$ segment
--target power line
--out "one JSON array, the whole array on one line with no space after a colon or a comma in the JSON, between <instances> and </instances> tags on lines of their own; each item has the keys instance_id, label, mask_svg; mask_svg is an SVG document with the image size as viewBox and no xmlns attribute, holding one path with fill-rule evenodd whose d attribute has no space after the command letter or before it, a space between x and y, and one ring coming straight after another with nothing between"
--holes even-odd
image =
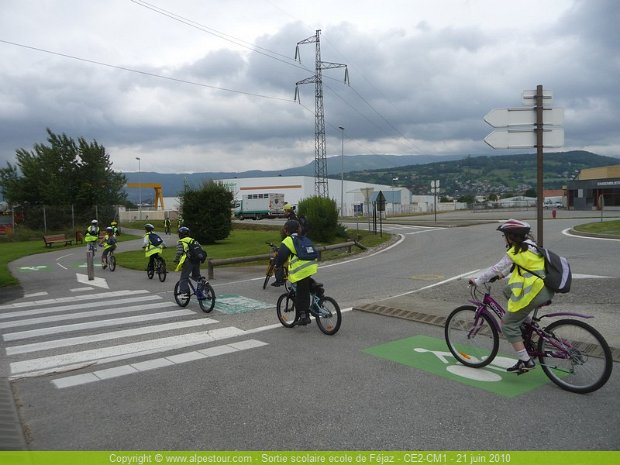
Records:
<instances>
[{"instance_id":1,"label":"power line","mask_svg":"<svg viewBox=\"0 0 620 465\"><path fill-rule=\"evenodd\" d=\"M274 51L252 44L199 23L148 3L143 0L129 0L137 5L142 6L153 11L217 37L273 59L295 67L310 71L305 67L298 65L295 59L292 63L286 56ZM396 133L406 141L414 149L411 151L422 153L421 149L414 144L411 140L396 127L382 114L367 101L355 88L350 86L355 94L380 118ZM339 96L340 99L348 106L354 110L377 128L383 130L380 126L372 122L343 98ZM382 95L381 91L361 73L361 77L365 80ZM276 6L281 11L293 18L289 13ZM335 45L334 47L340 55L344 56ZM336 79L329 76L324 76L323 79ZM276 56L285 57L284 61Z\"/></svg>"},{"instance_id":2,"label":"power line","mask_svg":"<svg viewBox=\"0 0 620 465\"><path fill-rule=\"evenodd\" d=\"M10 45L58 56L97 65L139 74L151 77L202 87L228 92L267 99L291 102L295 101L287 98L270 96L232 89L225 88L212 85L169 76L165 76L154 73L106 63L90 59L88 59L45 49L0 39L0 42Z\"/></svg>"}]
</instances>

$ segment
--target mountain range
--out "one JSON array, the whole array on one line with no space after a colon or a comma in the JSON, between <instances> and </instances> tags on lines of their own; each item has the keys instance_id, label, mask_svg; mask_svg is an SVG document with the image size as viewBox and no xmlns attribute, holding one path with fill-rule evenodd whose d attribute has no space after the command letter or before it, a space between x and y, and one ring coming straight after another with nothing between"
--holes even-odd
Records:
<instances>
[{"instance_id":1,"label":"mountain range","mask_svg":"<svg viewBox=\"0 0 620 465\"><path fill-rule=\"evenodd\" d=\"M340 178L342 163L344 167L345 179L380 184L406 186L414 193L428 194L431 180L440 179L442 191L457 196L464 193L506 192L512 190L526 190L536 184L536 154L518 154L517 155L467 156L460 155L440 156L416 155L355 155L327 157L328 177ZM197 186L206 180L236 178L286 176L314 176L314 161L300 167L267 171L181 173L131 172L124 173L128 183L160 183L165 197L177 196L186 185ZM619 164L620 158L604 156L585 151L544 153L545 189L558 188L574 177L581 169ZM127 189L129 200L137 203L139 195L137 189ZM152 191L142 191L142 198L144 202L152 201Z\"/></svg>"}]
</instances>

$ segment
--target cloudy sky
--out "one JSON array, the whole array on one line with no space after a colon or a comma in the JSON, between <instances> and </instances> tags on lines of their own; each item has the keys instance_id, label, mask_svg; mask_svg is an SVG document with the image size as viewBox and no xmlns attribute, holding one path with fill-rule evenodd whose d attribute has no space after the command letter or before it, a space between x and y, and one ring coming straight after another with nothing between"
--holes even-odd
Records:
<instances>
[{"instance_id":1,"label":"cloudy sky","mask_svg":"<svg viewBox=\"0 0 620 465\"><path fill-rule=\"evenodd\" d=\"M46 130L97 141L108 149L115 171L138 171L138 156L142 171L177 172L234 171L298 167L314 160L315 84L299 85L299 101L295 101L296 82L315 76L315 43L299 44L300 63L294 60L297 43L320 35L321 61L348 65L349 85L344 83L345 68L326 69L322 72L327 156L340 155L343 135L345 154L487 154L494 151L482 141L492 129L482 119L490 109L522 106L522 92L541 84L553 93L553 106L564 108L565 150L583 149L604 155L620 156L620 2L613 0L225 0L0 0L0 167L15 161L15 150L46 142Z\"/></svg>"}]
</instances>

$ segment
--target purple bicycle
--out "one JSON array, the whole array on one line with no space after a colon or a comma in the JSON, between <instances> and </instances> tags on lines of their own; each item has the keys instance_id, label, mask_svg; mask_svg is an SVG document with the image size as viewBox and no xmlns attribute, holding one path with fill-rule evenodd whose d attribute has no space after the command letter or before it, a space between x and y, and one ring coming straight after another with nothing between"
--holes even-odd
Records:
<instances>
[{"instance_id":1,"label":"purple bicycle","mask_svg":"<svg viewBox=\"0 0 620 465\"><path fill-rule=\"evenodd\" d=\"M596 330L584 322L575 318L589 319L593 316L566 312L551 313L537 315L542 306L531 313L531 318L520 326L526 348L530 357L538 359L543 371L556 385L565 390L577 393L589 393L601 388L608 380L612 372L613 362L611 351L603 336ZM445 324L445 339L452 355L465 366L476 368L484 367L493 361L499 350L501 327L498 321L506 312L499 303L491 297L491 286L485 283L484 291L470 285L471 305L458 306L448 317ZM550 317L570 317L554 321L544 327L539 326L541 319Z\"/></svg>"}]
</instances>

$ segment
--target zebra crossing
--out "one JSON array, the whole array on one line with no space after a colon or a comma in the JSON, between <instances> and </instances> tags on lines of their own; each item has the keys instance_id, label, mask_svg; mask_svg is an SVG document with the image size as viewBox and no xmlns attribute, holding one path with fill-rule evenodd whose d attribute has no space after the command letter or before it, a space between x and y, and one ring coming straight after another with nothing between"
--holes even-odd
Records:
<instances>
[{"instance_id":1,"label":"zebra crossing","mask_svg":"<svg viewBox=\"0 0 620 465\"><path fill-rule=\"evenodd\" d=\"M9 372L1 374L11 379L49 375L51 382L56 388L61 389L203 359L261 347L267 343L250 337L257 330L247 331L231 326L218 325L219 321L195 309L187 308L182 309L165 297L145 290L119 290L75 295L52 299L38 293L18 302L0 306L0 336L7 363L2 370Z\"/></svg>"}]
</instances>

